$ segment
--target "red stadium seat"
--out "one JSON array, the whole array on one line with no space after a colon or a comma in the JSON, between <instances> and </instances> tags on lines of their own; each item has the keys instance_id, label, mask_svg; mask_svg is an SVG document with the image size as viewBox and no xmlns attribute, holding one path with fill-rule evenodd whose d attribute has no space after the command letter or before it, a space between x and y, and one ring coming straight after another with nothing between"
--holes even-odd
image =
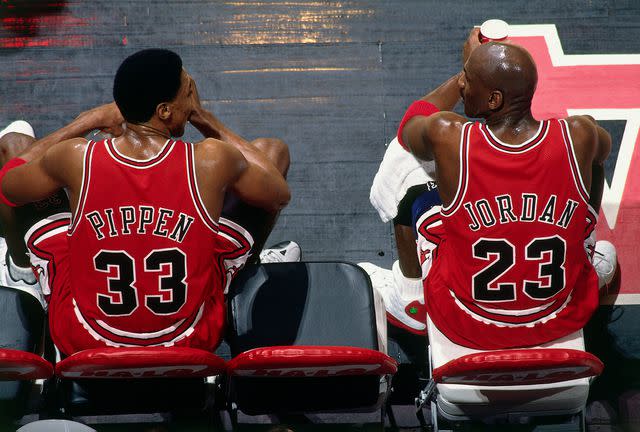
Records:
<instances>
[{"instance_id":1,"label":"red stadium seat","mask_svg":"<svg viewBox=\"0 0 640 432\"><path fill-rule=\"evenodd\" d=\"M389 394L392 375L397 371L397 362L385 353L386 338L381 338L376 318L384 315L384 311L377 310L370 279L362 269L349 263L331 262L315 263L299 262L250 266L238 275L230 288L228 299L230 314L229 346L234 357L228 362L229 394L232 420L237 417L237 409L248 415L270 414L355 412L366 414L380 412Z\"/></svg>"},{"instance_id":2,"label":"red stadium seat","mask_svg":"<svg viewBox=\"0 0 640 432\"><path fill-rule=\"evenodd\" d=\"M436 383L493 386L547 384L600 375L604 367L601 361L592 354L582 351L570 349L513 349L470 354L454 359L432 371L432 376Z\"/></svg>"},{"instance_id":3,"label":"red stadium seat","mask_svg":"<svg viewBox=\"0 0 640 432\"><path fill-rule=\"evenodd\" d=\"M43 379L47 379L53 375L53 366L47 361L40 356L29 352L9 349L0 349L0 381L11 381Z\"/></svg>"},{"instance_id":4,"label":"red stadium seat","mask_svg":"<svg viewBox=\"0 0 640 432\"><path fill-rule=\"evenodd\" d=\"M598 358L584 350L584 341L582 330L538 347L489 351L479 351L455 344L447 338L428 319L428 326L431 375L435 397L423 393L423 401L431 400L434 423L434 430L438 430L437 420L441 417L449 421L510 421L527 418L549 416L580 416L580 423L584 425L584 411L590 387L590 380L601 373L604 367Z\"/></svg>"},{"instance_id":5,"label":"red stadium seat","mask_svg":"<svg viewBox=\"0 0 640 432\"><path fill-rule=\"evenodd\" d=\"M341 376L376 375L396 374L397 370L397 365L396 361L380 351L362 348L337 346L279 346L253 349L241 354L230 361L228 365L229 375L236 376L265 377L318 377Z\"/></svg>"},{"instance_id":6,"label":"red stadium seat","mask_svg":"<svg viewBox=\"0 0 640 432\"><path fill-rule=\"evenodd\" d=\"M158 378L199 378L223 374L226 370L226 364L221 358L207 351L191 348L135 347L133 348L104 348L84 350L64 359L56 365L55 372L59 377L71 379L135 379Z\"/></svg>"},{"instance_id":7,"label":"red stadium seat","mask_svg":"<svg viewBox=\"0 0 640 432\"><path fill-rule=\"evenodd\" d=\"M4 286L0 286L0 348L0 395L0 422L14 420L20 417L30 406L32 395L40 394L40 383L35 380L50 378L53 374L53 366L43 358L44 347L45 312L38 298L30 292ZM10 414L10 419L3 417Z\"/></svg>"},{"instance_id":8,"label":"red stadium seat","mask_svg":"<svg viewBox=\"0 0 640 432\"><path fill-rule=\"evenodd\" d=\"M57 387L58 397L68 414L76 416L91 416L110 415L196 412L202 414L212 408L217 397L213 392L217 387L208 378L226 373L226 364L224 360L211 352L192 348L179 347L110 347L85 350L74 354L57 363L55 367L55 373L60 379Z\"/></svg>"}]
</instances>

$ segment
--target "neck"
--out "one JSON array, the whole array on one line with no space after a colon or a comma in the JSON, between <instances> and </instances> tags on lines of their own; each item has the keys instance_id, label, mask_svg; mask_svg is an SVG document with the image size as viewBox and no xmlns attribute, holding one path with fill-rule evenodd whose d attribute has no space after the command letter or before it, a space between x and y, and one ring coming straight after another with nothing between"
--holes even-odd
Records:
<instances>
[{"instance_id":1,"label":"neck","mask_svg":"<svg viewBox=\"0 0 640 432\"><path fill-rule=\"evenodd\" d=\"M167 139L171 139L171 134L169 130L163 125L160 126L152 124L149 122L140 123L132 122L127 122L127 131L131 131L143 139L148 138L161 137Z\"/></svg>"},{"instance_id":2,"label":"neck","mask_svg":"<svg viewBox=\"0 0 640 432\"><path fill-rule=\"evenodd\" d=\"M503 109L498 112L492 113L485 118L487 126L494 128L516 128L529 125L533 125L538 123L532 115L530 104L522 105L515 104L503 108Z\"/></svg>"},{"instance_id":3,"label":"neck","mask_svg":"<svg viewBox=\"0 0 640 432\"><path fill-rule=\"evenodd\" d=\"M532 137L536 132L539 127L539 122L533 116L528 106L524 109L514 107L511 109L504 109L490 116L486 117L486 125L498 138L508 143L515 144L521 143Z\"/></svg>"}]
</instances>

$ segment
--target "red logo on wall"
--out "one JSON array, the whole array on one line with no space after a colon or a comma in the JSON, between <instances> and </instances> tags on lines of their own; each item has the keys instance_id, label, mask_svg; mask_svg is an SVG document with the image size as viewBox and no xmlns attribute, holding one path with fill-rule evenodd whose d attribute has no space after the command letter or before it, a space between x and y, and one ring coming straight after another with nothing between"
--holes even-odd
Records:
<instances>
[{"instance_id":1,"label":"red logo on wall","mask_svg":"<svg viewBox=\"0 0 640 432\"><path fill-rule=\"evenodd\" d=\"M640 237L640 150L638 143L640 126L640 54L606 54L568 55L564 54L555 25L516 25L510 27L510 40L524 47L532 54L538 67L539 79L538 88L533 103L533 114L538 118L563 117L570 115L589 114L597 120L617 120L626 122L622 138L613 143L614 149L610 157L617 158L614 172L609 174L605 186L597 231L598 239L610 240L616 247L622 275L620 293L615 303L640 303L640 265L636 248Z\"/></svg>"}]
</instances>

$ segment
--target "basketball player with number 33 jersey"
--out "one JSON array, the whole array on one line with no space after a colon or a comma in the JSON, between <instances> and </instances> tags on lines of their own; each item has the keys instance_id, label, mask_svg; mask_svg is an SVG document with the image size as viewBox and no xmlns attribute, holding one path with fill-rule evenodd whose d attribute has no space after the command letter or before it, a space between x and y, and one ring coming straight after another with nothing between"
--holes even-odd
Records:
<instances>
[{"instance_id":1,"label":"basketball player with number 33 jersey","mask_svg":"<svg viewBox=\"0 0 640 432\"><path fill-rule=\"evenodd\" d=\"M184 71L180 57L169 50L143 50L127 58L119 68L114 81L114 103L92 110L58 132L33 143L20 160L2 169L2 199L7 205L22 204L43 199L63 187L67 190L72 212L52 214L33 225L25 237L30 258L49 303L49 321L52 340L66 356L85 349L107 346L187 346L214 351L221 339L225 321L224 293L232 278L255 250L254 243L264 244L264 238L257 238L246 229L222 216L226 196L231 193L247 207L261 208L265 213L253 211L243 219L250 222L252 215L275 215L289 200L289 191L284 176L289 163L278 159L279 151L263 152L268 143L281 150L283 143L262 141L263 149L234 135L225 139L216 119L202 108L193 79ZM125 121L125 129L117 137L96 142L78 138L92 128L116 127ZM208 138L195 145L171 138L183 134L188 120ZM273 225L255 218L254 223L264 222L261 232L266 236Z\"/></svg>"}]
</instances>

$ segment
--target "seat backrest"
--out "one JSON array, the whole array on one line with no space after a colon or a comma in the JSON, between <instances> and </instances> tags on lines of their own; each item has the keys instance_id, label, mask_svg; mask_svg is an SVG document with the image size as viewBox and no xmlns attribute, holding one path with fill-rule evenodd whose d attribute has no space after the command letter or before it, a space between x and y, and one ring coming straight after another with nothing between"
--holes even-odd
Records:
<instances>
[{"instance_id":1,"label":"seat backrest","mask_svg":"<svg viewBox=\"0 0 640 432\"><path fill-rule=\"evenodd\" d=\"M19 351L27 353L41 353L43 345L43 336L45 324L45 314L41 304L35 297L26 292L11 288L0 286L0 348ZM6 381L0 383L0 411L19 411L26 402L31 384L27 381Z\"/></svg>"},{"instance_id":2,"label":"seat backrest","mask_svg":"<svg viewBox=\"0 0 640 432\"><path fill-rule=\"evenodd\" d=\"M0 327L2 330L0 333L0 348L5 348L29 352L39 352L42 348L45 314L39 301L29 293L15 289L0 286Z\"/></svg>"},{"instance_id":3,"label":"seat backrest","mask_svg":"<svg viewBox=\"0 0 640 432\"><path fill-rule=\"evenodd\" d=\"M273 346L306 345L352 346L377 350L378 346L374 300L371 283L366 273L356 265L339 262L312 262L308 263L284 263L249 266L236 277L229 291L230 325L229 343L233 356L254 348Z\"/></svg>"}]
</instances>

